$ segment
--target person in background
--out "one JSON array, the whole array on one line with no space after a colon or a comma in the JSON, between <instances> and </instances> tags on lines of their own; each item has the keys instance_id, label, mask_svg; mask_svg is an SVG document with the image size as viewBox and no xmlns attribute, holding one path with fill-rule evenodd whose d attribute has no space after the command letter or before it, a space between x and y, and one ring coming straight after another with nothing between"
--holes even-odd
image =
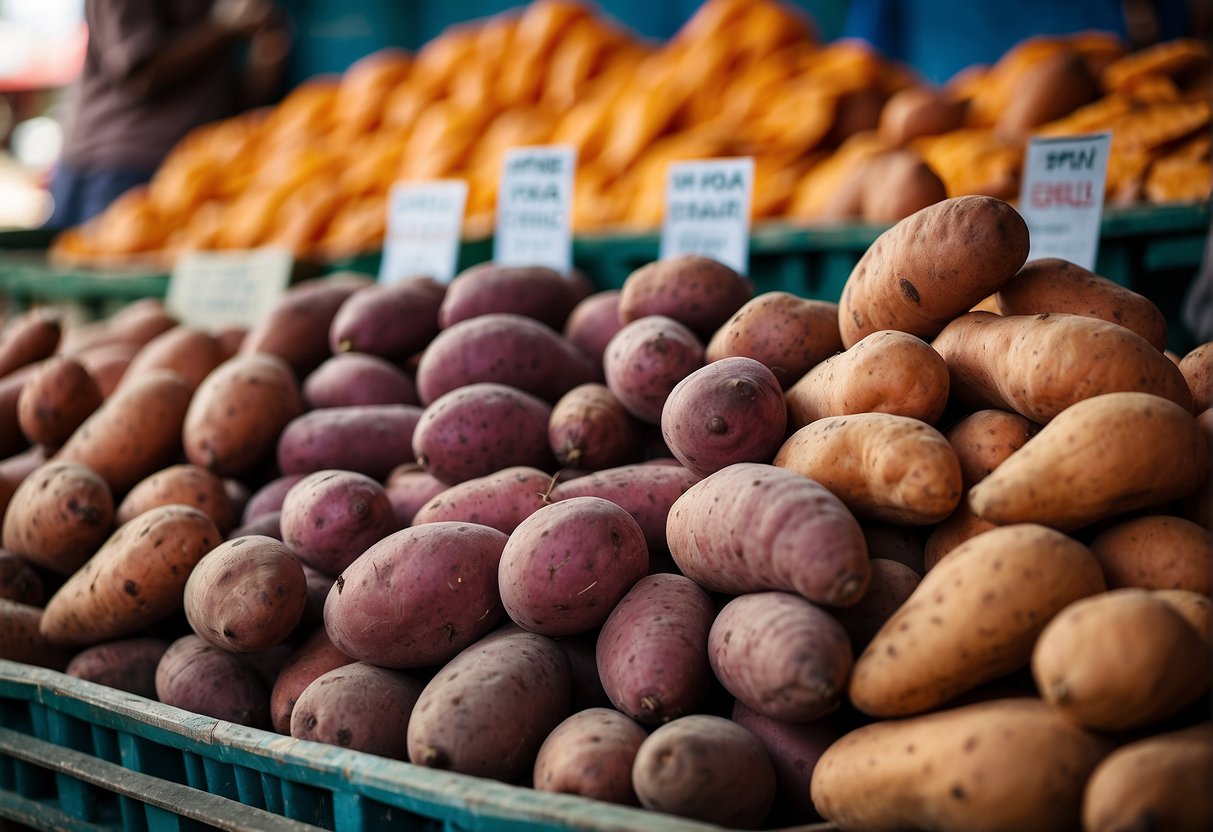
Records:
<instances>
[{"instance_id":1,"label":"person in background","mask_svg":"<svg viewBox=\"0 0 1213 832\"><path fill-rule=\"evenodd\" d=\"M174 145L191 129L273 100L278 94L291 41L282 13L268 0L84 0L89 37L82 73L68 93L63 150L50 186L54 204L48 227L65 228L89 220L124 192L147 181Z\"/></svg>"}]
</instances>

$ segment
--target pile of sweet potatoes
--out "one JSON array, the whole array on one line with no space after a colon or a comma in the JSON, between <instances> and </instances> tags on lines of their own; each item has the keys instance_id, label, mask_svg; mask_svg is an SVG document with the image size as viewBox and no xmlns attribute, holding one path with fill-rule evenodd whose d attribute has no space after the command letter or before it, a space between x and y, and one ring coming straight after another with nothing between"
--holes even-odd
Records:
<instances>
[{"instance_id":1,"label":"pile of sweet potatoes","mask_svg":"<svg viewBox=\"0 0 1213 832\"><path fill-rule=\"evenodd\" d=\"M255 328L214 333L185 326L148 300L97 323L72 324L39 310L11 320L0 337L1 657L43 665L222 719L434 767L749 829L827 820L844 829L1034 830L1210 827L1210 442L1213 430L1213 343L1179 356L1165 352L1166 323L1150 300L1061 260L1027 262L1027 226L1007 203L968 196L935 204L891 227L859 261L838 304L756 289L744 276L702 257L653 262L609 292L545 269L477 266L445 286L421 277L386 286L345 273L296 284Z\"/></svg>"}]
</instances>

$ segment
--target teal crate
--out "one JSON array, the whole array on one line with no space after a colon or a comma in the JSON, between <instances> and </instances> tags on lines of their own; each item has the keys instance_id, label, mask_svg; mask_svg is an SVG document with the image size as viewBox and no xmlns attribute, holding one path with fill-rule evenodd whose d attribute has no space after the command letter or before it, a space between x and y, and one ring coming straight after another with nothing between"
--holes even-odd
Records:
<instances>
[{"instance_id":1,"label":"teal crate","mask_svg":"<svg viewBox=\"0 0 1213 832\"><path fill-rule=\"evenodd\" d=\"M488 832L719 832L723 827L568 795L548 793L465 775L414 766L408 763L220 721L42 668L0 659L0 818L42 830L133 830L149 832L201 829L363 832ZM829 823L795 827L800 832L833 830Z\"/></svg>"}]
</instances>

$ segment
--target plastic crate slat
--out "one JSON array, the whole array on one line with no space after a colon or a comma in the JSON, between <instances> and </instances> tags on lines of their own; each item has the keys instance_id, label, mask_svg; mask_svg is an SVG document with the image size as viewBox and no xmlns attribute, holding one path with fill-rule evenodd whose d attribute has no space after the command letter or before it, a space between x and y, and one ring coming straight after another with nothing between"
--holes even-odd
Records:
<instances>
[{"instance_id":1,"label":"plastic crate slat","mask_svg":"<svg viewBox=\"0 0 1213 832\"><path fill-rule=\"evenodd\" d=\"M224 798L136 771L5 728L0 728L0 752L28 763L52 767L56 771L119 794L137 798L142 802L223 829L261 829L267 832L299 832L312 827Z\"/></svg>"},{"instance_id":2,"label":"plastic crate slat","mask_svg":"<svg viewBox=\"0 0 1213 832\"><path fill-rule=\"evenodd\" d=\"M68 832L110 832L111 828L86 821L47 803L31 799L9 792L0 791L0 818L6 818L32 828L41 828L59 830L68 830Z\"/></svg>"}]
</instances>

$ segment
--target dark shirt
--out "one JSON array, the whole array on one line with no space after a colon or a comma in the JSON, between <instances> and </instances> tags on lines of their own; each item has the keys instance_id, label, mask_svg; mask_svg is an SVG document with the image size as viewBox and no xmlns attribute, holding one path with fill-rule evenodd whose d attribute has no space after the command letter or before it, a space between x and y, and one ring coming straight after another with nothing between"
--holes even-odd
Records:
<instances>
[{"instance_id":1,"label":"dark shirt","mask_svg":"<svg viewBox=\"0 0 1213 832\"><path fill-rule=\"evenodd\" d=\"M180 83L153 96L141 97L122 85L121 78L148 59L171 34L206 19L214 0L85 0L85 15L90 33L82 74L70 93L63 160L74 169L87 172L110 169L153 170L173 146L193 127L231 115L235 111L236 83L234 63L228 55Z\"/></svg>"}]
</instances>

